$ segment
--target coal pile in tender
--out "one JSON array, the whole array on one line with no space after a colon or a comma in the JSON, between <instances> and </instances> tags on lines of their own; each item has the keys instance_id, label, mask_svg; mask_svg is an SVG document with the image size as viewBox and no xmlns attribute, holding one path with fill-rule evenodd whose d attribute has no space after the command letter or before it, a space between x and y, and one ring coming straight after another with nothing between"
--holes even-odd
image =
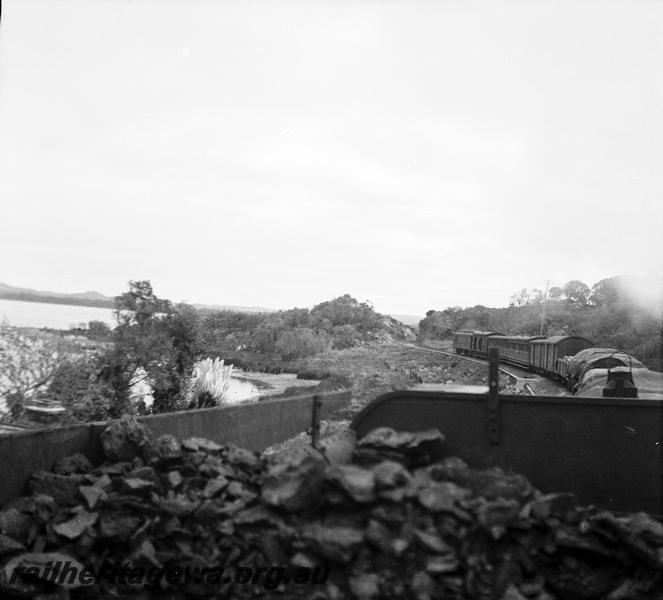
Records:
<instances>
[{"instance_id":1,"label":"coal pile in tender","mask_svg":"<svg viewBox=\"0 0 663 600\"><path fill-rule=\"evenodd\" d=\"M454 457L444 457L444 437L436 430L401 434L389 429L375 430L356 444L350 432L339 432L323 442L324 453L303 447L264 459L249 451L197 438L179 441L168 435L155 440L133 419L124 419L104 432L104 447L110 462L94 469L81 455L57 462L53 473L33 473L31 484L32 495L14 500L0 512L0 598L173 598L293 597L372 600L382 598L520 600L583 599L659 599L663 597L663 524L644 514L618 515L588 507L578 507L572 494L541 494L525 478L496 470L476 471ZM8 578L14 567L43 562L61 556L96 570L119 565L215 567L329 566L327 583L315 585L282 584L271 591L260 585L225 583L212 587L194 583L171 586L163 580L139 587L102 580L85 587L59 587L33 576Z\"/></svg>"}]
</instances>

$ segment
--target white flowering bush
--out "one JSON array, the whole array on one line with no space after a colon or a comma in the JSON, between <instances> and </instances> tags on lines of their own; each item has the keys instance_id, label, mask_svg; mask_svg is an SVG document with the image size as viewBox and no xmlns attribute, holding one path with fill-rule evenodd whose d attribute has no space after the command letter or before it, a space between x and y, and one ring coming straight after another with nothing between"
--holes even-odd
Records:
<instances>
[{"instance_id":1,"label":"white flowering bush","mask_svg":"<svg viewBox=\"0 0 663 600\"><path fill-rule=\"evenodd\" d=\"M218 406L227 402L228 398L228 394L233 366L224 364L224 360L217 358L214 359L209 358L198 361L194 366L190 390L190 405L197 407L203 407Z\"/></svg>"}]
</instances>

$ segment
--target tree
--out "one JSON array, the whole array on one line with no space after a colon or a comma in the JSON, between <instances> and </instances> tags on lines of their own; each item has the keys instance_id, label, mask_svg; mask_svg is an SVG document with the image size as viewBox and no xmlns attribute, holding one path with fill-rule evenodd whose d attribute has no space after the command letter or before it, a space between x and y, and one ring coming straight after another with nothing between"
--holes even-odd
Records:
<instances>
[{"instance_id":1,"label":"tree","mask_svg":"<svg viewBox=\"0 0 663 600\"><path fill-rule=\"evenodd\" d=\"M115 298L115 314L119 325L142 325L148 323L158 315L171 313L172 307L170 301L158 298L154 293L151 283L147 280L129 282L129 291Z\"/></svg>"},{"instance_id":2,"label":"tree","mask_svg":"<svg viewBox=\"0 0 663 600\"><path fill-rule=\"evenodd\" d=\"M563 291L562 288L557 286L553 286L549 291L548 295L550 302L555 302L560 301L563 295Z\"/></svg>"},{"instance_id":3,"label":"tree","mask_svg":"<svg viewBox=\"0 0 663 600\"><path fill-rule=\"evenodd\" d=\"M157 371L149 372L155 381L152 394L154 399L153 412L164 412L175 409L183 401L188 381L192 374L195 361L202 353L199 315L193 307L182 303L173 309L162 321L162 325L169 339L169 348Z\"/></svg>"},{"instance_id":4,"label":"tree","mask_svg":"<svg viewBox=\"0 0 663 600\"><path fill-rule=\"evenodd\" d=\"M535 305L539 305L543 303L544 296L544 292L539 289L535 288L531 290L530 300L530 304Z\"/></svg>"},{"instance_id":5,"label":"tree","mask_svg":"<svg viewBox=\"0 0 663 600\"><path fill-rule=\"evenodd\" d=\"M311 314L318 320L329 319L334 326L347 324L352 325L359 331L369 331L382 328L382 316L375 312L370 304L365 302L361 303L348 294L346 294L333 300L321 303L317 305L312 309Z\"/></svg>"},{"instance_id":6,"label":"tree","mask_svg":"<svg viewBox=\"0 0 663 600\"><path fill-rule=\"evenodd\" d=\"M302 326L307 327L311 326L312 322L310 311L306 309L295 308L282 313L282 319L285 327L292 328L300 327Z\"/></svg>"},{"instance_id":7,"label":"tree","mask_svg":"<svg viewBox=\"0 0 663 600\"><path fill-rule=\"evenodd\" d=\"M482 305L476 305L468 310L470 318L474 323L474 327L482 330L486 330L490 328L491 317L490 312L488 308Z\"/></svg>"},{"instance_id":8,"label":"tree","mask_svg":"<svg viewBox=\"0 0 663 600\"><path fill-rule=\"evenodd\" d=\"M164 325L169 335L173 347L172 366L177 377L181 379L189 375L196 360L202 353L201 336L201 321L198 312L189 305L180 302L164 320Z\"/></svg>"},{"instance_id":9,"label":"tree","mask_svg":"<svg viewBox=\"0 0 663 600\"><path fill-rule=\"evenodd\" d=\"M530 303L530 296L529 292L526 288L522 288L518 293L511 296L510 301L510 305L519 307L524 306Z\"/></svg>"},{"instance_id":10,"label":"tree","mask_svg":"<svg viewBox=\"0 0 663 600\"><path fill-rule=\"evenodd\" d=\"M265 321L255 330L255 332L252 337L252 346L257 352L271 353L275 351L278 338L285 329L282 317L279 316Z\"/></svg>"},{"instance_id":11,"label":"tree","mask_svg":"<svg viewBox=\"0 0 663 600\"><path fill-rule=\"evenodd\" d=\"M431 310L426 313L426 317L419 322L419 334L422 338L441 339L448 337L454 330L454 322L456 317L456 313L449 313L452 309L447 309L440 311Z\"/></svg>"},{"instance_id":12,"label":"tree","mask_svg":"<svg viewBox=\"0 0 663 600\"><path fill-rule=\"evenodd\" d=\"M592 286L590 300L591 304L600 307L607 307L615 305L622 300L622 293L618 276L601 280Z\"/></svg>"},{"instance_id":13,"label":"tree","mask_svg":"<svg viewBox=\"0 0 663 600\"><path fill-rule=\"evenodd\" d=\"M586 284L579 280L573 280L568 282L564 285L563 290L569 304L575 304L573 305L583 306L587 305L588 299L590 295L590 289Z\"/></svg>"},{"instance_id":14,"label":"tree","mask_svg":"<svg viewBox=\"0 0 663 600\"><path fill-rule=\"evenodd\" d=\"M153 412L165 412L174 410L181 406L183 395L195 361L201 353L200 317L197 311L188 305L180 304L175 307L167 300L161 299L156 296L149 281L131 281L129 291L116 298L116 314L118 325L113 332L113 348L105 355L105 367L102 374L115 390L117 406L128 407L130 390L141 378L148 379L153 387Z\"/></svg>"}]
</instances>

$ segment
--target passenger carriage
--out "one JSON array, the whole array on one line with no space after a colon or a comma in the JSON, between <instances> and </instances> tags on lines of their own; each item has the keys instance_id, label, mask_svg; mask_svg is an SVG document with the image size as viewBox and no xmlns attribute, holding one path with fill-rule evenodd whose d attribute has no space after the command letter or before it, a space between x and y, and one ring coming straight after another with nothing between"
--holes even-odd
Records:
<instances>
[{"instance_id":1,"label":"passenger carriage","mask_svg":"<svg viewBox=\"0 0 663 600\"><path fill-rule=\"evenodd\" d=\"M500 336L504 334L495 332L479 331L472 331L470 354L473 354L477 356L486 357L488 349L488 339L493 336Z\"/></svg>"},{"instance_id":2,"label":"passenger carriage","mask_svg":"<svg viewBox=\"0 0 663 600\"><path fill-rule=\"evenodd\" d=\"M495 335L488 338L488 350L491 348L497 348L499 352L499 356L501 361L524 367L529 369L530 351L530 342L534 340L544 339L544 336L509 336Z\"/></svg>"}]
</instances>

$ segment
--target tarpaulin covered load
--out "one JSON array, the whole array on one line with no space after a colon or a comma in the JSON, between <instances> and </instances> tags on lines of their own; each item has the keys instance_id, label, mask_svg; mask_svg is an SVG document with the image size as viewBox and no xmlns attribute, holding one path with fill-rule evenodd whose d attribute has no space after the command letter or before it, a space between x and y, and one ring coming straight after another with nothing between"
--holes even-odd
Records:
<instances>
[{"instance_id":1,"label":"tarpaulin covered load","mask_svg":"<svg viewBox=\"0 0 663 600\"><path fill-rule=\"evenodd\" d=\"M635 369L647 368L641 362L624 352L613 348L589 348L580 351L572 357L565 357L567 360L568 370L567 374L572 384L583 382L587 373L591 370L596 369L607 369L622 366L627 367L631 366Z\"/></svg>"},{"instance_id":2,"label":"tarpaulin covered load","mask_svg":"<svg viewBox=\"0 0 663 600\"><path fill-rule=\"evenodd\" d=\"M658 399L663 398L663 373L652 371L643 366L632 369L632 373L634 384L638 391L638 397L644 399ZM606 386L609 368L595 368L586 372L575 394L576 396L589 397L603 397L603 388ZM629 372L629 367L614 367L611 372ZM634 361L641 365L639 361Z\"/></svg>"}]
</instances>

